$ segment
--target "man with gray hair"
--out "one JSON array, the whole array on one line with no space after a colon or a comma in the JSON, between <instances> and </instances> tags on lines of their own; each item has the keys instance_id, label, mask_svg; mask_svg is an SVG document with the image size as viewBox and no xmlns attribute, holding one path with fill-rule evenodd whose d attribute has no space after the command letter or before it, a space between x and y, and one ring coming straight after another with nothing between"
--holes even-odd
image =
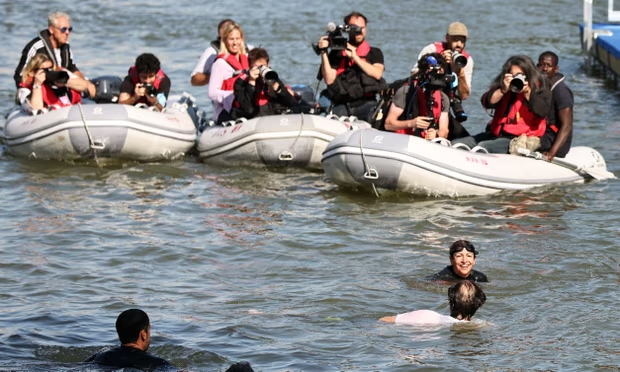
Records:
<instances>
[{"instance_id":1,"label":"man with gray hair","mask_svg":"<svg viewBox=\"0 0 620 372\"><path fill-rule=\"evenodd\" d=\"M81 78L85 78L74 63L68 40L73 28L71 25L69 15L63 12L51 12L48 17L48 28L40 31L38 36L31 40L25 47L22 52L21 58L15 71L14 78L17 87L22 81L21 73L23 69L34 55L38 53L47 54L54 64L54 68L61 68L65 69Z\"/></svg>"}]
</instances>

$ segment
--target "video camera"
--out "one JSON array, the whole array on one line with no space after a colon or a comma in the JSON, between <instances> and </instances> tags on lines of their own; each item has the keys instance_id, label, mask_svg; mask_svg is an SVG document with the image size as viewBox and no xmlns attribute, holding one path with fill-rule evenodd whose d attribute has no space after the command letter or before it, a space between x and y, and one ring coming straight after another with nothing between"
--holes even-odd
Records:
<instances>
[{"instance_id":1,"label":"video camera","mask_svg":"<svg viewBox=\"0 0 620 372\"><path fill-rule=\"evenodd\" d=\"M355 25L337 25L331 21L327 26L327 30L326 35L328 38L330 44L329 47L333 50L343 50L347 48L348 38L343 34L357 35L362 33L362 27ZM321 51L316 43L312 44L313 49L317 55L320 55Z\"/></svg>"},{"instance_id":2,"label":"video camera","mask_svg":"<svg viewBox=\"0 0 620 372\"><path fill-rule=\"evenodd\" d=\"M440 71L442 67L438 62L436 58L432 56L429 56L425 59L429 66L427 70L423 72L424 76L422 80L425 83L434 87L442 88L449 87L457 80L453 74L446 74L444 70L443 72Z\"/></svg>"}]
</instances>

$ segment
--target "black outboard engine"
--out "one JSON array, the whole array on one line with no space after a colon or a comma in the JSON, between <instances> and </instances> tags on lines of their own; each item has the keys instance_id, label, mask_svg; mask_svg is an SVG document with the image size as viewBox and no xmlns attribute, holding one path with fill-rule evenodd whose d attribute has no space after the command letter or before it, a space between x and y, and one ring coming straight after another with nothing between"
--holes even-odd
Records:
<instances>
[{"instance_id":1,"label":"black outboard engine","mask_svg":"<svg viewBox=\"0 0 620 372\"><path fill-rule=\"evenodd\" d=\"M90 80L96 87L96 96L91 99L97 103L117 103L119 98L120 92L120 88L123 80L117 76L103 76Z\"/></svg>"},{"instance_id":2,"label":"black outboard engine","mask_svg":"<svg viewBox=\"0 0 620 372\"><path fill-rule=\"evenodd\" d=\"M298 84L290 86L298 100L298 107L292 111L297 111L307 113L314 113L314 109L316 106L316 100L315 95L313 90L310 86L303 84Z\"/></svg>"}]
</instances>

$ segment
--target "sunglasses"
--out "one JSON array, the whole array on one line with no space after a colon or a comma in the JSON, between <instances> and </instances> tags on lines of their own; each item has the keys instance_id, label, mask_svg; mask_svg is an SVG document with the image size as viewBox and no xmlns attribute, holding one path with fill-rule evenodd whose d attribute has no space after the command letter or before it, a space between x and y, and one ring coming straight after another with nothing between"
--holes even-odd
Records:
<instances>
[{"instance_id":1,"label":"sunglasses","mask_svg":"<svg viewBox=\"0 0 620 372\"><path fill-rule=\"evenodd\" d=\"M55 27L58 29L63 33L69 32L69 33L73 31L73 27L72 26L70 27L65 27L59 28L61 27Z\"/></svg>"}]
</instances>

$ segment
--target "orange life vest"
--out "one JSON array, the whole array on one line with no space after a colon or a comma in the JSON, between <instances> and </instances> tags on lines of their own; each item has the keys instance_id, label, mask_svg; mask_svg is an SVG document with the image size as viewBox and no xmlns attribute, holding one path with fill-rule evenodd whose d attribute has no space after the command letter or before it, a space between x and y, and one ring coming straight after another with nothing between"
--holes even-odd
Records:
<instances>
[{"instance_id":1,"label":"orange life vest","mask_svg":"<svg viewBox=\"0 0 620 372\"><path fill-rule=\"evenodd\" d=\"M430 116L431 114L428 109L428 103L425 91L420 87L415 87L416 91L415 94L419 110L419 114L416 116ZM435 90L431 92L433 98L432 115L436 124L438 123L442 112L442 99L441 90ZM418 128L404 128L394 131L397 133L419 136L423 138L425 137L425 131ZM408 107L409 103L407 103L405 111L406 113Z\"/></svg>"},{"instance_id":2,"label":"orange life vest","mask_svg":"<svg viewBox=\"0 0 620 372\"><path fill-rule=\"evenodd\" d=\"M249 69L249 62L246 54L240 54L238 60L235 55L227 54L219 54L216 59L223 59L236 71L241 71ZM223 81L221 89L226 91L230 91L234 90L234 84L237 78L239 78L242 74L239 73Z\"/></svg>"},{"instance_id":3,"label":"orange life vest","mask_svg":"<svg viewBox=\"0 0 620 372\"><path fill-rule=\"evenodd\" d=\"M546 118L542 118L535 115L528 107L523 94L508 93L504 95L495 109L493 118L490 123L490 129L494 136L499 137L503 133L516 136L523 134L540 137L545 133L546 127ZM485 102L487 94L492 94L493 90L484 94L481 101ZM514 99L514 103L510 104Z\"/></svg>"}]
</instances>

